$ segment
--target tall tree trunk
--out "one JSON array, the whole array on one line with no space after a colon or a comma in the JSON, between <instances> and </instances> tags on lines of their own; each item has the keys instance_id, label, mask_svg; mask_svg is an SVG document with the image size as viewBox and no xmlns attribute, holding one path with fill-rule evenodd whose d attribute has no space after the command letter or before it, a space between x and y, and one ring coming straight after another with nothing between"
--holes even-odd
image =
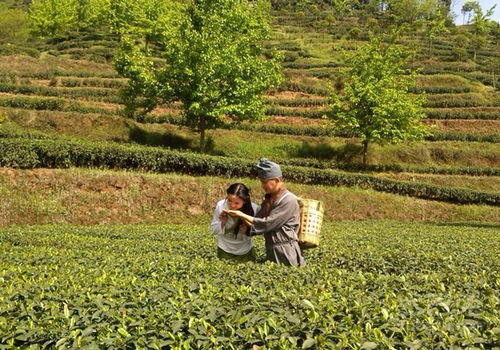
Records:
<instances>
[{"instance_id":1,"label":"tall tree trunk","mask_svg":"<svg viewBox=\"0 0 500 350\"><path fill-rule=\"evenodd\" d=\"M363 160L363 165L366 165L367 163L367 154L369 141L367 140L363 140L363 157L362 162Z\"/></svg>"}]
</instances>

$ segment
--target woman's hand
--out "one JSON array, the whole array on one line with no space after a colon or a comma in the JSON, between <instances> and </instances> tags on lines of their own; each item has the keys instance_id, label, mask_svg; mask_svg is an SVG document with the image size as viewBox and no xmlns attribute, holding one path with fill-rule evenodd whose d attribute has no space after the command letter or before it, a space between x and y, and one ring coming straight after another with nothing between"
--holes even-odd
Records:
<instances>
[{"instance_id":1,"label":"woman's hand","mask_svg":"<svg viewBox=\"0 0 500 350\"><path fill-rule=\"evenodd\" d=\"M225 227L226 224L228 219L228 215L227 213L223 211L220 215L219 217L220 223L221 221L221 226L222 228Z\"/></svg>"},{"instance_id":2,"label":"woman's hand","mask_svg":"<svg viewBox=\"0 0 500 350\"><path fill-rule=\"evenodd\" d=\"M244 233L246 234L249 227L246 223L242 222L239 226L239 233Z\"/></svg>"}]
</instances>

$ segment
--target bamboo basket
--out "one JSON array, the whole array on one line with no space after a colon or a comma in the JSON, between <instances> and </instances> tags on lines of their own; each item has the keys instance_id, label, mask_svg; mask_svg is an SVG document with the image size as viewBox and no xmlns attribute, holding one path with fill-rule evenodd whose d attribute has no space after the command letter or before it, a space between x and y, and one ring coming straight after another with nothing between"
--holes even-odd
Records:
<instances>
[{"instance_id":1,"label":"bamboo basket","mask_svg":"<svg viewBox=\"0 0 500 350\"><path fill-rule=\"evenodd\" d=\"M300 227L298 235L299 243L306 248L319 246L320 238L321 227L323 219L324 209L323 205L320 201L311 199L299 199L300 213Z\"/></svg>"}]
</instances>

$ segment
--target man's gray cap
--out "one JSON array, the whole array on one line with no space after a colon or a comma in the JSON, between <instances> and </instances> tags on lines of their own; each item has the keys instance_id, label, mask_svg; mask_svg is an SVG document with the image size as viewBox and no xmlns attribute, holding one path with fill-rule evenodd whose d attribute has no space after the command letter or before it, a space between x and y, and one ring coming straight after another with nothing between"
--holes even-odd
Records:
<instances>
[{"instance_id":1,"label":"man's gray cap","mask_svg":"<svg viewBox=\"0 0 500 350\"><path fill-rule=\"evenodd\" d=\"M270 179L275 178L282 177L282 173L279 165L271 161L266 158L261 158L257 164L258 177L261 179Z\"/></svg>"}]
</instances>

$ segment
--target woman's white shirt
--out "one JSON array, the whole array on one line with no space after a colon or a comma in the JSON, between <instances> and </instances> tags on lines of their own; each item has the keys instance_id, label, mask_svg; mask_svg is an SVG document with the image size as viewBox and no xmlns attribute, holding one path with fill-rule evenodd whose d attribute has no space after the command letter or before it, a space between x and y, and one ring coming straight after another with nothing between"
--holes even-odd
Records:
<instances>
[{"instance_id":1,"label":"woman's white shirt","mask_svg":"<svg viewBox=\"0 0 500 350\"><path fill-rule=\"evenodd\" d=\"M214 211L210 229L212 233L216 236L218 246L223 250L228 253L236 255L243 255L249 252L253 246L252 239L244 233L234 234L234 230L238 220L235 218L229 216L226 223L223 228L219 217L224 209L230 209L227 202L227 199L223 199L217 203ZM258 206L254 203L251 204L255 214L258 210Z\"/></svg>"}]
</instances>

